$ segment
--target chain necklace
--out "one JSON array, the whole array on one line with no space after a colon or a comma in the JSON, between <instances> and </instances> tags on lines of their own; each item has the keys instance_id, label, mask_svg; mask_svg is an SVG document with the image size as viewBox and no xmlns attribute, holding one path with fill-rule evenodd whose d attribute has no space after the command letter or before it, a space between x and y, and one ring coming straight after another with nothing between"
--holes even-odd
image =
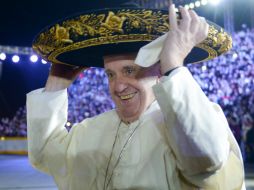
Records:
<instances>
[{"instance_id":1,"label":"chain necklace","mask_svg":"<svg viewBox=\"0 0 254 190\"><path fill-rule=\"evenodd\" d=\"M116 162L112 170L112 172L107 183L106 182L108 174L109 166L112 158L114 147L115 149L115 146L118 134L122 121L120 119L120 122L118 126L117 132L116 133L114 142L112 148L109 160L107 165L105 177L103 188L103 190L107 190L108 186L110 183L115 169L119 163L120 159L121 161L123 151L125 150L126 146L129 142L134 134L136 130L140 125L139 121L137 125L131 133L130 135L124 144L120 152Z\"/></svg>"}]
</instances>

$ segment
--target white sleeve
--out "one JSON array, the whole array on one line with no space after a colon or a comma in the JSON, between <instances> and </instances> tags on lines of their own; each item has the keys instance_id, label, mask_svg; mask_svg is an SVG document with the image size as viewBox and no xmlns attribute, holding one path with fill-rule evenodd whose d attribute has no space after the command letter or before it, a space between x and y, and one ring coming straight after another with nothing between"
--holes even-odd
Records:
<instances>
[{"instance_id":1,"label":"white sleeve","mask_svg":"<svg viewBox=\"0 0 254 190\"><path fill-rule=\"evenodd\" d=\"M64 167L64 159L60 159L66 151L68 141L65 137L67 136L68 132L64 126L67 120L67 108L68 106L67 89L55 92L43 92L43 89L38 89L27 94L27 115L28 137L28 148L29 158L32 165L38 169L48 173L50 169L47 156L51 155L50 162L60 166L60 167ZM50 142L53 138L56 142L51 144ZM55 143L58 141L60 143Z\"/></svg>"},{"instance_id":2,"label":"white sleeve","mask_svg":"<svg viewBox=\"0 0 254 190\"><path fill-rule=\"evenodd\" d=\"M154 92L163 113L168 130L168 133L170 145L174 152L178 163L178 167L184 174L189 176L207 172L213 172L220 168L227 159L229 152L229 146L227 129L228 125L223 112L217 104L211 103L194 79L186 67L182 67L175 70L168 76L162 77L161 82L154 86Z\"/></svg>"}]
</instances>

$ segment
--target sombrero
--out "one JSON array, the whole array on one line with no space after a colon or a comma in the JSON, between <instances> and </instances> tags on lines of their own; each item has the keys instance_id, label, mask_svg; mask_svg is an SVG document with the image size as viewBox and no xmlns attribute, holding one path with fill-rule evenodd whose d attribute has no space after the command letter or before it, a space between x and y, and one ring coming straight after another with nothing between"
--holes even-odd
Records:
<instances>
[{"instance_id":1,"label":"sombrero","mask_svg":"<svg viewBox=\"0 0 254 190\"><path fill-rule=\"evenodd\" d=\"M113 54L128 52L137 52L142 47L166 33L171 28L168 19L168 11L164 10L138 8L136 7L115 7L113 8L108 8L92 10L60 20L54 24L47 27L40 32L33 41L33 49L44 59L49 62L56 63L79 66L94 67L103 67L103 56ZM197 63L212 59L228 51L232 46L232 40L229 34L225 32L222 28L214 23L207 21L209 25L209 33L207 38L201 43L195 46L186 58L184 63Z\"/></svg>"}]
</instances>

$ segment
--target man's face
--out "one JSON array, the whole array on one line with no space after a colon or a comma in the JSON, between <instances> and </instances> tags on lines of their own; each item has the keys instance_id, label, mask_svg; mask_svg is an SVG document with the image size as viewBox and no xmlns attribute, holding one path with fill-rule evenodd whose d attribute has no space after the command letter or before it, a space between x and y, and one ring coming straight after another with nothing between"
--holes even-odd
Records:
<instances>
[{"instance_id":1,"label":"man's face","mask_svg":"<svg viewBox=\"0 0 254 190\"><path fill-rule=\"evenodd\" d=\"M125 123L132 122L138 119L139 117L148 107L155 99L152 89L152 87L156 82L158 78L159 73L159 69L158 65L151 67L147 68L143 68L133 63L136 56L135 54L118 54L120 55L104 56L104 64L105 70L109 80L109 85L110 91L112 98L115 103L117 112L119 116Z\"/></svg>"}]
</instances>

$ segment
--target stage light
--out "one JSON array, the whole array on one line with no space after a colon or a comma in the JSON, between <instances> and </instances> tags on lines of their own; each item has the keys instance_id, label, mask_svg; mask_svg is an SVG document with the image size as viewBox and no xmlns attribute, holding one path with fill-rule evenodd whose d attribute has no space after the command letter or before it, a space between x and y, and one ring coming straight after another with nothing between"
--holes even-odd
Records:
<instances>
[{"instance_id":1,"label":"stage light","mask_svg":"<svg viewBox=\"0 0 254 190\"><path fill-rule=\"evenodd\" d=\"M206 5L208 2L208 0L201 0L201 4L204 5Z\"/></svg>"},{"instance_id":2,"label":"stage light","mask_svg":"<svg viewBox=\"0 0 254 190\"><path fill-rule=\"evenodd\" d=\"M31 55L30 57L30 61L34 63L38 61L38 56L36 55Z\"/></svg>"},{"instance_id":3,"label":"stage light","mask_svg":"<svg viewBox=\"0 0 254 190\"><path fill-rule=\"evenodd\" d=\"M217 6L220 2L220 0L210 0L209 3L215 6Z\"/></svg>"},{"instance_id":4,"label":"stage light","mask_svg":"<svg viewBox=\"0 0 254 190\"><path fill-rule=\"evenodd\" d=\"M236 52L232 54L234 55L232 56L234 60L238 57L238 54Z\"/></svg>"},{"instance_id":5,"label":"stage light","mask_svg":"<svg viewBox=\"0 0 254 190\"><path fill-rule=\"evenodd\" d=\"M14 63L18 63L20 61L20 57L18 55L14 55L12 58L12 60Z\"/></svg>"},{"instance_id":6,"label":"stage light","mask_svg":"<svg viewBox=\"0 0 254 190\"><path fill-rule=\"evenodd\" d=\"M195 7L194 3L190 3L189 5L190 9L193 9Z\"/></svg>"},{"instance_id":7,"label":"stage light","mask_svg":"<svg viewBox=\"0 0 254 190\"><path fill-rule=\"evenodd\" d=\"M189 5L187 3L184 7L187 9L190 9Z\"/></svg>"},{"instance_id":8,"label":"stage light","mask_svg":"<svg viewBox=\"0 0 254 190\"><path fill-rule=\"evenodd\" d=\"M66 124L67 127L70 127L71 125L72 124L68 121Z\"/></svg>"},{"instance_id":9,"label":"stage light","mask_svg":"<svg viewBox=\"0 0 254 190\"><path fill-rule=\"evenodd\" d=\"M41 63L44 64L48 64L46 63L48 62L43 59L41 59Z\"/></svg>"},{"instance_id":10,"label":"stage light","mask_svg":"<svg viewBox=\"0 0 254 190\"><path fill-rule=\"evenodd\" d=\"M196 1L195 4L196 7L200 7L201 3L200 1Z\"/></svg>"},{"instance_id":11,"label":"stage light","mask_svg":"<svg viewBox=\"0 0 254 190\"><path fill-rule=\"evenodd\" d=\"M1 53L0 56L0 60L4 61L6 58L6 54L5 53Z\"/></svg>"}]
</instances>

